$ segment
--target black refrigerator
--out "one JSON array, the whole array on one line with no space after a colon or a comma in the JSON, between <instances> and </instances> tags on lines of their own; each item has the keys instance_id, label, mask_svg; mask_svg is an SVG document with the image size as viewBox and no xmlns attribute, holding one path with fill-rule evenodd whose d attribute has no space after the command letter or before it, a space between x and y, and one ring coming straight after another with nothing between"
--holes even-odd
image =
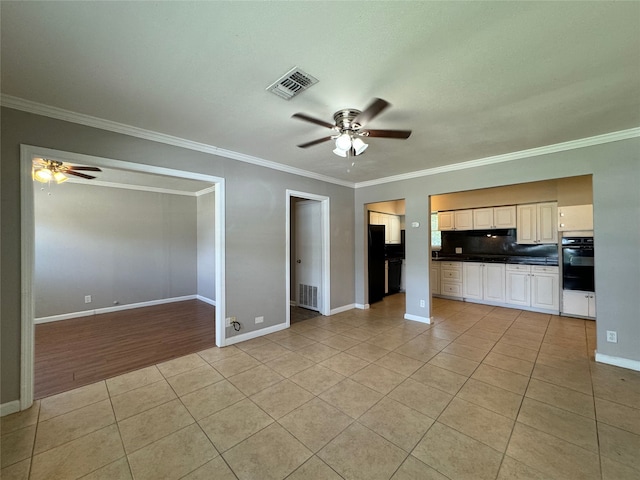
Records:
<instances>
[{"instance_id":1,"label":"black refrigerator","mask_svg":"<svg viewBox=\"0 0 640 480\"><path fill-rule=\"evenodd\" d=\"M368 269L369 291L369 305L384 299L385 293L385 225L369 225L368 238Z\"/></svg>"}]
</instances>

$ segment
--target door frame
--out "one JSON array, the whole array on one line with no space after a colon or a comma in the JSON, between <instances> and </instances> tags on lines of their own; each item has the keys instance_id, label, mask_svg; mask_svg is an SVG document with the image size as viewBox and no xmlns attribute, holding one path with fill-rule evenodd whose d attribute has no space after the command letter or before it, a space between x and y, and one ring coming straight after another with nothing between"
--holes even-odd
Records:
<instances>
[{"instance_id":1,"label":"door frame","mask_svg":"<svg viewBox=\"0 0 640 480\"><path fill-rule=\"evenodd\" d=\"M286 317L286 326L290 327L291 279L291 253L292 249L291 240L291 201L292 197L300 198L306 200L312 200L320 202L321 228L321 281L322 289L321 293L322 301L322 305L321 314L327 316L331 315L330 298L330 289L331 285L330 278L330 197L286 189L286 206L285 235L286 241L285 264L285 287L286 301L285 305Z\"/></svg>"},{"instance_id":2,"label":"door frame","mask_svg":"<svg viewBox=\"0 0 640 480\"><path fill-rule=\"evenodd\" d=\"M215 274L216 290L215 331L217 347L226 346L226 332L224 327L226 290L224 281L225 277L225 179L220 177L94 156L62 151L36 146L21 144L20 149L21 209L21 328L20 379L20 410L28 409L33 403L34 391L35 335L34 321L35 315L34 286L35 256L34 182L32 176L32 163L34 158L46 157L69 163L134 171L211 182L215 187L215 253L216 269Z\"/></svg>"}]
</instances>

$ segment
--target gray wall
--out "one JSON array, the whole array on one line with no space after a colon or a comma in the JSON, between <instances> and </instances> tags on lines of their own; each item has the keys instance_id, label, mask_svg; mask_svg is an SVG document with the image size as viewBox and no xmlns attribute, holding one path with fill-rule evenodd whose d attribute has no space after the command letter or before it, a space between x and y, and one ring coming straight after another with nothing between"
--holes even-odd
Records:
<instances>
[{"instance_id":1,"label":"gray wall","mask_svg":"<svg viewBox=\"0 0 640 480\"><path fill-rule=\"evenodd\" d=\"M580 175L592 174L594 213L595 263L597 306L597 340L599 353L632 360L640 360L640 237L640 139L637 138L514 161L356 189L356 303L366 303L365 218L365 204L402 197L406 198L406 248L407 280L406 307L407 313L423 317L430 317L429 301L426 308L419 308L419 299L429 299L428 251L429 239L429 196L447 193ZM618 331L618 344L606 343L606 330ZM410 228L413 221L420 222L420 228Z\"/></svg>"},{"instance_id":2,"label":"gray wall","mask_svg":"<svg viewBox=\"0 0 640 480\"><path fill-rule=\"evenodd\" d=\"M96 156L193 172L225 178L226 192L226 312L228 316L236 316L244 327L237 335L257 330L254 320L255 316L265 316L260 328L284 323L288 306L285 281L285 240L286 190L290 189L329 197L331 205L331 307L336 308L353 303L355 278L354 241L354 193L352 189L225 158L10 109L2 108L1 155L1 263L2 275L0 284L1 302L1 403L19 399L20 343L20 191L19 164L21 143ZM232 330L227 329L228 335L237 334Z\"/></svg>"},{"instance_id":3,"label":"gray wall","mask_svg":"<svg viewBox=\"0 0 640 480\"><path fill-rule=\"evenodd\" d=\"M69 183L34 188L35 242L35 312L36 318L88 310L196 294L196 197ZM84 295L92 295L92 303L85 304Z\"/></svg>"},{"instance_id":4,"label":"gray wall","mask_svg":"<svg viewBox=\"0 0 640 480\"><path fill-rule=\"evenodd\" d=\"M211 192L197 197L197 294L208 299L215 300L215 209L215 193Z\"/></svg>"}]
</instances>

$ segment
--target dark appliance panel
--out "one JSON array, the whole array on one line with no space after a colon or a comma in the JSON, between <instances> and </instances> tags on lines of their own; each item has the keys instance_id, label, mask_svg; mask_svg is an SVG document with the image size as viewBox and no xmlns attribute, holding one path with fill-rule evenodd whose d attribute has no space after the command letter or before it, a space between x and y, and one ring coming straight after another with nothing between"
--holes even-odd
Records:
<instances>
[{"instance_id":1,"label":"dark appliance panel","mask_svg":"<svg viewBox=\"0 0 640 480\"><path fill-rule=\"evenodd\" d=\"M368 238L368 269L369 291L369 305L384 299L385 293L385 225L369 225Z\"/></svg>"},{"instance_id":2,"label":"dark appliance panel","mask_svg":"<svg viewBox=\"0 0 640 480\"><path fill-rule=\"evenodd\" d=\"M593 237L564 237L562 241L563 288L565 290L573 290L595 292L594 267L594 246Z\"/></svg>"}]
</instances>

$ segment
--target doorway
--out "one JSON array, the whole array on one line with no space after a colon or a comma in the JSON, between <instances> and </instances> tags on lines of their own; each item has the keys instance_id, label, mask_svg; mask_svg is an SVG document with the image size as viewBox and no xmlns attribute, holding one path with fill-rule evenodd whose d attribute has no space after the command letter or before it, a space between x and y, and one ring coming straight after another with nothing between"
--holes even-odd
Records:
<instances>
[{"instance_id":1,"label":"doorway","mask_svg":"<svg viewBox=\"0 0 640 480\"><path fill-rule=\"evenodd\" d=\"M51 158L67 163L115 169L124 171L159 175L207 182L214 186L215 204L215 217L213 221L215 228L215 297L216 302L215 315L215 340L217 346L224 346L226 342L224 324L225 307L224 270L224 179L212 176L164 168L60 151L38 147L21 145L21 183L22 255L21 262L22 266L21 341L21 390L20 395L21 409L26 409L33 403L34 393L34 373L35 343L34 328L35 308L34 293L35 239L34 188L32 176L32 163L34 158Z\"/></svg>"},{"instance_id":2,"label":"doorway","mask_svg":"<svg viewBox=\"0 0 640 480\"><path fill-rule=\"evenodd\" d=\"M286 250L286 310L287 314L286 323L289 327L291 323L291 308L303 308L308 311L314 311L326 316L330 315L330 271L329 262L330 258L329 221L329 198L312 194L287 190L286 195L286 237L287 241ZM303 311L301 317L308 317Z\"/></svg>"}]
</instances>

